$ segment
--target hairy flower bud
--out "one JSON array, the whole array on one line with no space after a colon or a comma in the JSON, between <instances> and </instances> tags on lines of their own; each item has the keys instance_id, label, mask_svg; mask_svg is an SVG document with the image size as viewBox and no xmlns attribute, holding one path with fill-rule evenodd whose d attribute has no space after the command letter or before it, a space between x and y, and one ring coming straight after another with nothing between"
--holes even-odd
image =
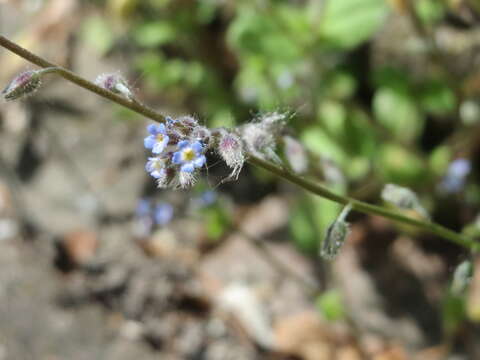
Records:
<instances>
[{"instance_id":1,"label":"hairy flower bud","mask_svg":"<svg viewBox=\"0 0 480 360\"><path fill-rule=\"evenodd\" d=\"M451 286L451 290L454 295L461 295L465 291L471 280L473 275L473 266L471 261L466 260L459 264L456 268L454 272L453 279Z\"/></svg>"},{"instance_id":2,"label":"hairy flower bud","mask_svg":"<svg viewBox=\"0 0 480 360\"><path fill-rule=\"evenodd\" d=\"M192 138L205 144L209 144L210 143L211 135L211 131L207 128L203 126L198 126L194 127L191 133L191 138Z\"/></svg>"},{"instance_id":3,"label":"hairy flower bud","mask_svg":"<svg viewBox=\"0 0 480 360\"><path fill-rule=\"evenodd\" d=\"M95 84L105 89L117 94L124 96L125 98L132 99L133 95L130 89L127 81L118 73L111 73L107 74L102 74L97 77L95 81Z\"/></svg>"},{"instance_id":4,"label":"hairy flower bud","mask_svg":"<svg viewBox=\"0 0 480 360\"><path fill-rule=\"evenodd\" d=\"M302 144L292 137L290 136L283 136L284 146L284 153L289 165L294 172L301 174L306 172L308 168L308 157L305 149Z\"/></svg>"},{"instance_id":5,"label":"hairy flower bud","mask_svg":"<svg viewBox=\"0 0 480 360\"><path fill-rule=\"evenodd\" d=\"M226 163L229 167L233 169L231 174L230 174L229 178L233 179L237 179L245 161L244 149L242 141L239 136L231 132L223 130L219 139L218 144L217 151L218 153Z\"/></svg>"},{"instance_id":6,"label":"hairy flower bud","mask_svg":"<svg viewBox=\"0 0 480 360\"><path fill-rule=\"evenodd\" d=\"M198 124L198 120L191 116L187 115L176 118L176 121L183 126L190 127L188 128L193 128L197 126Z\"/></svg>"},{"instance_id":7,"label":"hairy flower bud","mask_svg":"<svg viewBox=\"0 0 480 360\"><path fill-rule=\"evenodd\" d=\"M30 70L20 74L13 79L2 92L3 97L8 101L15 100L31 94L37 90L41 85L41 80L42 70Z\"/></svg>"},{"instance_id":8,"label":"hairy flower bud","mask_svg":"<svg viewBox=\"0 0 480 360\"><path fill-rule=\"evenodd\" d=\"M275 153L276 143L275 145L275 140L271 132L267 131L260 123L251 123L243 126L241 130L242 138L246 146L247 151L252 154L256 156L264 159L273 160L277 162L279 161L278 157Z\"/></svg>"},{"instance_id":9,"label":"hairy flower bud","mask_svg":"<svg viewBox=\"0 0 480 360\"><path fill-rule=\"evenodd\" d=\"M410 189L393 184L386 184L382 191L381 196L384 201L388 202L401 209L408 210L413 210L419 214L423 217L428 219L429 217L427 212L420 203L415 193Z\"/></svg>"},{"instance_id":10,"label":"hairy flower bud","mask_svg":"<svg viewBox=\"0 0 480 360\"><path fill-rule=\"evenodd\" d=\"M337 218L335 220L327 229L325 239L323 240L320 252L321 257L327 260L333 260L337 255L340 249L344 243L350 232L349 223L345 221L346 217L352 208L350 204L347 204Z\"/></svg>"}]
</instances>

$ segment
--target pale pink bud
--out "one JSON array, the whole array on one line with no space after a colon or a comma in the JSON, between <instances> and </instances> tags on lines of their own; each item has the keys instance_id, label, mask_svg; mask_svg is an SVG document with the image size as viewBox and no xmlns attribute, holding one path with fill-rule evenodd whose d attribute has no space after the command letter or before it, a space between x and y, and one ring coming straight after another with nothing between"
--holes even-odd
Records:
<instances>
[{"instance_id":1,"label":"pale pink bud","mask_svg":"<svg viewBox=\"0 0 480 360\"><path fill-rule=\"evenodd\" d=\"M232 173L230 174L230 178L237 179L245 161L244 149L242 141L239 136L233 133L223 130L219 139L217 151L219 154L229 167L233 169Z\"/></svg>"},{"instance_id":2,"label":"pale pink bud","mask_svg":"<svg viewBox=\"0 0 480 360\"><path fill-rule=\"evenodd\" d=\"M22 73L15 77L7 86L2 92L3 97L8 101L15 100L20 98L31 94L37 90L41 85L41 80L42 70L33 71L35 70L31 70Z\"/></svg>"},{"instance_id":3,"label":"pale pink bud","mask_svg":"<svg viewBox=\"0 0 480 360\"><path fill-rule=\"evenodd\" d=\"M124 96L125 98L132 99L133 95L129 87L128 83L120 74L116 73L111 73L109 74L102 74L97 77L95 81L95 84L105 89L117 94Z\"/></svg>"}]
</instances>

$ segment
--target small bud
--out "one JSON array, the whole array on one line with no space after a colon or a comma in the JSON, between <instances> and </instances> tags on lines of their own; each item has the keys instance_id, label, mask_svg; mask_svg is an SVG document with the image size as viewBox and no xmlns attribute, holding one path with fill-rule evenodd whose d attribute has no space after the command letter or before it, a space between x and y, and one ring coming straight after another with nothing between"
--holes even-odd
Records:
<instances>
[{"instance_id":1,"label":"small bud","mask_svg":"<svg viewBox=\"0 0 480 360\"><path fill-rule=\"evenodd\" d=\"M465 291L471 280L473 275L473 267L471 262L466 260L459 264L456 268L454 272L453 279L451 286L451 292L455 295L461 295Z\"/></svg>"},{"instance_id":2,"label":"small bud","mask_svg":"<svg viewBox=\"0 0 480 360\"><path fill-rule=\"evenodd\" d=\"M191 133L191 138L192 138L205 144L209 144L210 142L211 135L211 131L207 128L203 126L198 126L194 127Z\"/></svg>"},{"instance_id":3,"label":"small bud","mask_svg":"<svg viewBox=\"0 0 480 360\"><path fill-rule=\"evenodd\" d=\"M301 174L306 172L308 168L308 158L307 154L303 145L291 136L283 136L285 156L292 170L297 173Z\"/></svg>"},{"instance_id":4,"label":"small bud","mask_svg":"<svg viewBox=\"0 0 480 360\"><path fill-rule=\"evenodd\" d=\"M22 73L15 77L7 86L2 92L3 97L8 101L16 100L20 98L31 94L37 90L41 85L41 80L42 70L31 70Z\"/></svg>"},{"instance_id":5,"label":"small bud","mask_svg":"<svg viewBox=\"0 0 480 360\"><path fill-rule=\"evenodd\" d=\"M279 162L279 158L275 153L276 144L275 139L272 133L264 128L261 123L250 123L243 126L241 130L242 138L246 146L247 151L252 154L258 157Z\"/></svg>"},{"instance_id":6,"label":"small bud","mask_svg":"<svg viewBox=\"0 0 480 360\"><path fill-rule=\"evenodd\" d=\"M231 174L230 174L229 178L233 179L237 179L245 161L245 157L244 153L243 144L240 138L236 134L223 130L219 141L217 151L219 154L229 167L233 169Z\"/></svg>"},{"instance_id":7,"label":"small bud","mask_svg":"<svg viewBox=\"0 0 480 360\"><path fill-rule=\"evenodd\" d=\"M176 121L182 125L187 127L192 128L196 127L198 125L198 121L193 117L188 115L184 116L182 116L176 119Z\"/></svg>"},{"instance_id":8,"label":"small bud","mask_svg":"<svg viewBox=\"0 0 480 360\"><path fill-rule=\"evenodd\" d=\"M120 74L116 73L102 74L97 77L95 81L95 84L103 88L112 92L123 96L126 98L131 99L134 97L129 87L128 83Z\"/></svg>"},{"instance_id":9,"label":"small bud","mask_svg":"<svg viewBox=\"0 0 480 360\"><path fill-rule=\"evenodd\" d=\"M263 114L259 119L259 123L266 129L275 133L275 134L279 134L286 124L287 114L285 113L274 112L272 113Z\"/></svg>"},{"instance_id":10,"label":"small bud","mask_svg":"<svg viewBox=\"0 0 480 360\"><path fill-rule=\"evenodd\" d=\"M427 211L423 208L418 199L415 193L410 189L393 184L386 184L382 191L381 196L383 200L392 204L396 206L401 209L408 210L412 210L418 213L423 217L427 219L429 218Z\"/></svg>"},{"instance_id":11,"label":"small bud","mask_svg":"<svg viewBox=\"0 0 480 360\"><path fill-rule=\"evenodd\" d=\"M337 218L327 229L325 239L323 240L320 252L321 257L327 260L333 260L337 255L340 249L341 248L350 232L349 223L345 221L345 219L352 208L351 204L347 204Z\"/></svg>"}]
</instances>

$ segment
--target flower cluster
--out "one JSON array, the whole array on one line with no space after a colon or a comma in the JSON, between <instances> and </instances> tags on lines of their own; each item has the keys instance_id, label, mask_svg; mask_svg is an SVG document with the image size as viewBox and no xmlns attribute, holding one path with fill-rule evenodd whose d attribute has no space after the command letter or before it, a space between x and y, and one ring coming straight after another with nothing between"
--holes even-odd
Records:
<instances>
[{"instance_id":1,"label":"flower cluster","mask_svg":"<svg viewBox=\"0 0 480 360\"><path fill-rule=\"evenodd\" d=\"M197 172L205 165L206 161L205 153L208 149L211 135L209 130L202 126L198 125L197 120L189 116L185 116L175 119L167 118L166 124L151 124L147 128L149 134L144 140L144 144L145 148L151 150L153 156L148 158L146 166L146 170L150 175L156 179L158 187L186 188L192 186L195 181Z\"/></svg>"},{"instance_id":2,"label":"flower cluster","mask_svg":"<svg viewBox=\"0 0 480 360\"><path fill-rule=\"evenodd\" d=\"M211 149L215 151L232 171L230 175L222 181L236 180L249 154L278 162L282 160L275 154L276 144L281 137L286 118L286 114L270 113L259 117L252 122L232 130L228 130L224 128L209 129L205 126L199 125L197 120L190 116L184 116L175 119L168 117L164 124L152 124L147 127L148 135L144 140L144 147L152 152L152 156L147 159L146 170L150 175L156 179L158 187L187 188L194 184L197 172L206 164L206 152Z\"/></svg>"}]
</instances>

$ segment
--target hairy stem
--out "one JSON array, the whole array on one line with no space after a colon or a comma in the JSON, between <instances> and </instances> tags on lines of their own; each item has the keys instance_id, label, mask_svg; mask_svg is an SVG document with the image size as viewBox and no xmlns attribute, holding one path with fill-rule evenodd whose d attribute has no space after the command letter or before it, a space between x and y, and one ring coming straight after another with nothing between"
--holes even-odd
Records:
<instances>
[{"instance_id":1,"label":"hairy stem","mask_svg":"<svg viewBox=\"0 0 480 360\"><path fill-rule=\"evenodd\" d=\"M417 227L421 229L437 235L458 245L474 251L480 250L480 243L459 234L440 225L427 221L406 216L398 212L382 207L360 201L334 193L325 187L317 183L297 175L283 168L264 160L254 156L249 156L248 161L252 164L268 171L297 185L304 189L322 197L341 204L351 204L353 209L363 213L379 215L392 220ZM36 65L43 68L52 68L52 71L58 74L67 80L74 83L83 88L130 109L153 120L161 123L165 122L165 117L156 111L137 101L124 98L98 86L91 82L62 67L56 65L32 53L7 39L6 37L0 35L0 45Z\"/></svg>"},{"instance_id":2,"label":"hairy stem","mask_svg":"<svg viewBox=\"0 0 480 360\"><path fill-rule=\"evenodd\" d=\"M0 34L0 45L32 63L42 68L49 68L49 72L54 72L71 82L85 89L95 93L107 99L119 104L160 123L165 123L165 117L161 114L145 105L133 100L127 99L101 87L93 83L62 67L48 61L32 53L26 49L9 40L4 36Z\"/></svg>"}]
</instances>

